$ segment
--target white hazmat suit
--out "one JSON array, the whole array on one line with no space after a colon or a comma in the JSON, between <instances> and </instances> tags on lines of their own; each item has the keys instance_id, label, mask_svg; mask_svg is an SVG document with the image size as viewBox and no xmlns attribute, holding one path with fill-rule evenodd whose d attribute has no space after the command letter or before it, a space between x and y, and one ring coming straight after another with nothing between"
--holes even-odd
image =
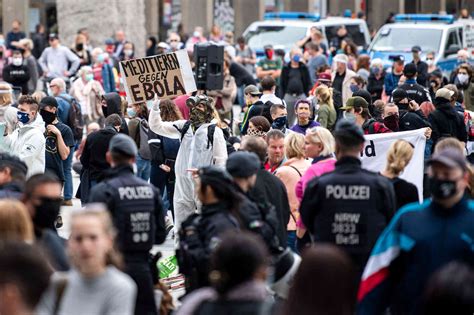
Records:
<instances>
[{"instance_id":1,"label":"white hazmat suit","mask_svg":"<svg viewBox=\"0 0 474 315\"><path fill-rule=\"evenodd\" d=\"M213 139L213 145L208 146L208 127L211 123L203 123L194 133L191 125L188 129L181 142L175 164L175 170L176 178L173 204L175 217L175 228L177 232L181 224L190 214L194 213L200 204L195 191L194 181L192 177L192 173L187 170L192 169L197 169L212 165L220 165L224 167L227 159L227 151L226 144L222 130L216 126ZM152 131L159 135L174 139L181 139L181 131L187 120L180 120L172 122L163 122L160 115L159 103L155 102L149 116L149 125Z\"/></svg>"}]
</instances>

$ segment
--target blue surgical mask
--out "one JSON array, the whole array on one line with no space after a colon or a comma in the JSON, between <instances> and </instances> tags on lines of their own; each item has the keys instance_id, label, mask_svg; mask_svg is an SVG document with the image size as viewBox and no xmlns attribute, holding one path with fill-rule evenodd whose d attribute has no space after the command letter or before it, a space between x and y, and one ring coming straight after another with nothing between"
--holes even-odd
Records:
<instances>
[{"instance_id":1,"label":"blue surgical mask","mask_svg":"<svg viewBox=\"0 0 474 315\"><path fill-rule=\"evenodd\" d=\"M147 102L146 100L146 105L148 109L148 110L152 110L154 102L153 100L148 100Z\"/></svg>"},{"instance_id":2,"label":"blue surgical mask","mask_svg":"<svg viewBox=\"0 0 474 315\"><path fill-rule=\"evenodd\" d=\"M277 118L273 121L272 126L275 129L281 129L285 127L287 122L287 116L282 116Z\"/></svg>"},{"instance_id":3,"label":"blue surgical mask","mask_svg":"<svg viewBox=\"0 0 474 315\"><path fill-rule=\"evenodd\" d=\"M30 119L28 113L20 111L17 112L17 117L18 121L24 124L26 124L28 123Z\"/></svg>"},{"instance_id":4,"label":"blue surgical mask","mask_svg":"<svg viewBox=\"0 0 474 315\"><path fill-rule=\"evenodd\" d=\"M354 113L348 112L344 111L346 112L343 112L343 118L350 122L355 123L356 119L356 115L355 117Z\"/></svg>"},{"instance_id":5,"label":"blue surgical mask","mask_svg":"<svg viewBox=\"0 0 474 315\"><path fill-rule=\"evenodd\" d=\"M0 39L0 44L2 47L5 43L5 40L4 39Z\"/></svg>"},{"instance_id":6,"label":"blue surgical mask","mask_svg":"<svg viewBox=\"0 0 474 315\"><path fill-rule=\"evenodd\" d=\"M359 88L357 84L351 84L350 87L350 89L353 93L359 91Z\"/></svg>"},{"instance_id":7,"label":"blue surgical mask","mask_svg":"<svg viewBox=\"0 0 474 315\"><path fill-rule=\"evenodd\" d=\"M104 62L105 58L104 54L99 54L97 57L97 61L101 63Z\"/></svg>"},{"instance_id":8,"label":"blue surgical mask","mask_svg":"<svg viewBox=\"0 0 474 315\"><path fill-rule=\"evenodd\" d=\"M136 111L132 108L127 108L127 113L130 118L131 116L131 118L136 116Z\"/></svg>"},{"instance_id":9,"label":"blue surgical mask","mask_svg":"<svg viewBox=\"0 0 474 315\"><path fill-rule=\"evenodd\" d=\"M293 59L293 61L298 63L300 61L301 57L300 55L294 55L292 59Z\"/></svg>"},{"instance_id":10,"label":"blue surgical mask","mask_svg":"<svg viewBox=\"0 0 474 315\"><path fill-rule=\"evenodd\" d=\"M372 71L374 75L378 75L380 72L380 68L378 67L372 67Z\"/></svg>"}]
</instances>

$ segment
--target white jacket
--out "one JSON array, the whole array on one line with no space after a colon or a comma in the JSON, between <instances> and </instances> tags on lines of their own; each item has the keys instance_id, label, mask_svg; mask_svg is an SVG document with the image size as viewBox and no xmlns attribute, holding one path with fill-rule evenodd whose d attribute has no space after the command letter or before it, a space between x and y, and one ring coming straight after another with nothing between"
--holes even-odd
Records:
<instances>
[{"instance_id":1,"label":"white jacket","mask_svg":"<svg viewBox=\"0 0 474 315\"><path fill-rule=\"evenodd\" d=\"M356 73L348 68L347 67L345 74L342 87L342 106L345 106L346 102L347 102L348 98L352 97L352 92L350 88L350 81L352 77L356 76ZM335 70L332 74L332 80L333 82L336 75L336 73Z\"/></svg>"},{"instance_id":2,"label":"white jacket","mask_svg":"<svg viewBox=\"0 0 474 315\"><path fill-rule=\"evenodd\" d=\"M44 134L45 130L44 121L39 113L34 121L25 125L19 123L18 127L9 135L5 137L5 144L9 149L11 154L18 156L23 161L24 161L28 168L27 177L28 178L35 174L44 173L45 169L45 139Z\"/></svg>"}]
</instances>

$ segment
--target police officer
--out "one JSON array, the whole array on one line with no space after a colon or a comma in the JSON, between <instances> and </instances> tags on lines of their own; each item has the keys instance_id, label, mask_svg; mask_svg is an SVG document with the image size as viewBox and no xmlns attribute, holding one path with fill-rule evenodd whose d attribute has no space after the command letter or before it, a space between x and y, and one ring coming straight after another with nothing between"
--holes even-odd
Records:
<instances>
[{"instance_id":1,"label":"police officer","mask_svg":"<svg viewBox=\"0 0 474 315\"><path fill-rule=\"evenodd\" d=\"M413 63L409 63L404 66L403 74L405 75L406 79L405 83L399 86L399 89L402 89L406 91L409 99L413 100L419 105L426 101L431 102L431 98L428 89L421 85L417 83L416 78L417 80L417 66Z\"/></svg>"},{"instance_id":2,"label":"police officer","mask_svg":"<svg viewBox=\"0 0 474 315\"><path fill-rule=\"evenodd\" d=\"M134 175L133 167L137 154L137 148L135 142L129 136L122 134L117 134L111 140L105 157L112 167L108 172L105 180L92 188L89 202L102 202L106 204L113 217L118 233L118 245L124 257L126 271L134 280L138 286L135 314L158 314L154 298L154 291L151 271L149 261L149 252L153 245L163 243L166 237L164 218L164 212L159 191L152 185Z\"/></svg>"},{"instance_id":3,"label":"police officer","mask_svg":"<svg viewBox=\"0 0 474 315\"><path fill-rule=\"evenodd\" d=\"M362 169L359 157L364 147L364 135L361 128L346 120L342 120L337 125L334 133L336 142L336 156L338 160L334 171L310 181L305 191L300 210L302 220L316 242L328 242L337 245L346 250L361 273L372 249L379 235L388 223L395 210L395 197L393 187L389 181L378 174Z\"/></svg>"}]
</instances>

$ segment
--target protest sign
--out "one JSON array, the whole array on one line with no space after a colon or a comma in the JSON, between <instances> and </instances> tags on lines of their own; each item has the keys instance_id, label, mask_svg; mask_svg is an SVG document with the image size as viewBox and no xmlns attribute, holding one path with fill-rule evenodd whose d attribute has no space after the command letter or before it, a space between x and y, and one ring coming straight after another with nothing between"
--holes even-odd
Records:
<instances>
[{"instance_id":1,"label":"protest sign","mask_svg":"<svg viewBox=\"0 0 474 315\"><path fill-rule=\"evenodd\" d=\"M465 22L463 29L463 47L467 50L472 53L474 50L474 22Z\"/></svg>"},{"instance_id":2,"label":"protest sign","mask_svg":"<svg viewBox=\"0 0 474 315\"><path fill-rule=\"evenodd\" d=\"M188 55L186 50L180 50L176 52L141 58L123 61L120 62L120 70L129 103L134 103L143 102L155 99L155 93L158 98L167 98L181 95L196 91L196 86Z\"/></svg>"},{"instance_id":3,"label":"protest sign","mask_svg":"<svg viewBox=\"0 0 474 315\"><path fill-rule=\"evenodd\" d=\"M426 140L424 135L426 128L417 129L417 130L402 132L367 135L365 137L366 141L361 156L362 165L365 169L376 172L384 171L387 161L387 153L392 143L400 139L410 142L414 147L414 153L412 158L400 177L413 184L417 187L420 198L422 202L423 190L424 160L424 155Z\"/></svg>"}]
</instances>

